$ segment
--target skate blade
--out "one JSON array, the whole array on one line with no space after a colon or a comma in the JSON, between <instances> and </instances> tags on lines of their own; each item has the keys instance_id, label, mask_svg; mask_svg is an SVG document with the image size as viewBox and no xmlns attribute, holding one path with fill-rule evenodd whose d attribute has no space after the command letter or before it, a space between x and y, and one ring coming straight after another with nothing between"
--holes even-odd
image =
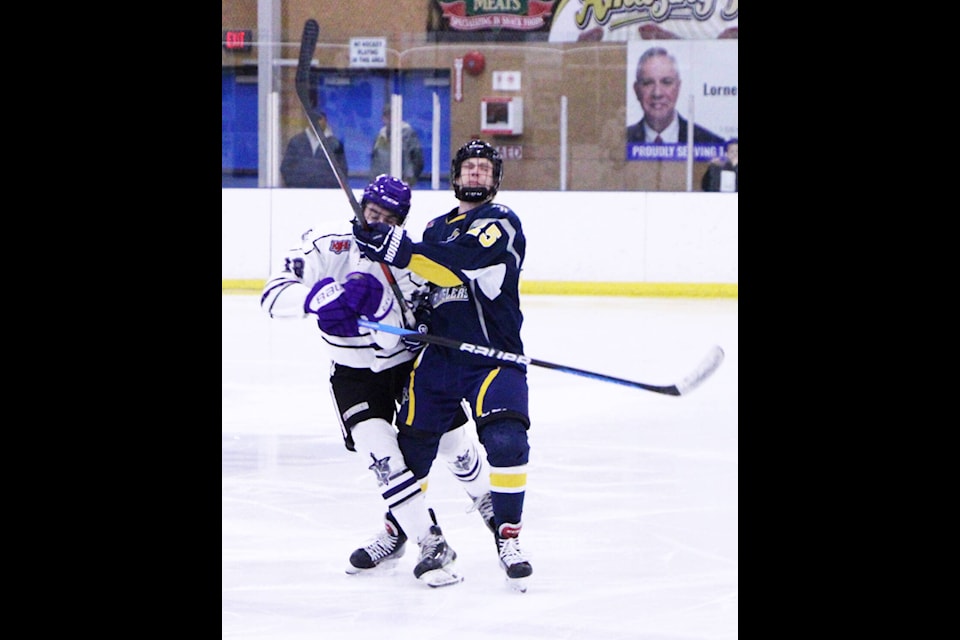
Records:
<instances>
[{"instance_id":1,"label":"skate blade","mask_svg":"<svg viewBox=\"0 0 960 640\"><path fill-rule=\"evenodd\" d=\"M525 593L527 590L527 585L528 577L515 579L507 577L506 580L507 585L509 586L511 590L521 593Z\"/></svg>"},{"instance_id":2,"label":"skate blade","mask_svg":"<svg viewBox=\"0 0 960 640\"><path fill-rule=\"evenodd\" d=\"M391 559L389 560L385 560L373 568L365 569L349 566L345 569L345 573L349 575L381 575L393 573L400 559Z\"/></svg>"},{"instance_id":3,"label":"skate blade","mask_svg":"<svg viewBox=\"0 0 960 640\"><path fill-rule=\"evenodd\" d=\"M436 588L454 585L463 581L463 577L458 574L439 569L426 572L417 579L425 583L432 588Z\"/></svg>"}]
</instances>

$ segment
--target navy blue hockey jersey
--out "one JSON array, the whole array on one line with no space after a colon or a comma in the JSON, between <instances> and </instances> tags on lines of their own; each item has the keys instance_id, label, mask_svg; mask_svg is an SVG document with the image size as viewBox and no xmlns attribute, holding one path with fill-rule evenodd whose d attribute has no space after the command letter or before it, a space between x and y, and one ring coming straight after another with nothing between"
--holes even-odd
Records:
<instances>
[{"instance_id":1,"label":"navy blue hockey jersey","mask_svg":"<svg viewBox=\"0 0 960 640\"><path fill-rule=\"evenodd\" d=\"M464 342L490 346L513 353L524 353L520 333L523 319L519 301L519 279L525 255L526 242L519 218L509 207L489 201L463 215L456 209L427 223L420 243L413 244L413 255L407 268L431 282L430 301L433 307L430 332ZM457 358L476 363L476 357L462 353Z\"/></svg>"}]
</instances>

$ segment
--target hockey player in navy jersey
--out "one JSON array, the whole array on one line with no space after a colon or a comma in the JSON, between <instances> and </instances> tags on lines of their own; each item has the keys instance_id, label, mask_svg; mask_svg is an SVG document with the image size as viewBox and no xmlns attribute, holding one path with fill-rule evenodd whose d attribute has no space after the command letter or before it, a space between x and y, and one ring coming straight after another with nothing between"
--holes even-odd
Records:
<instances>
[{"instance_id":1,"label":"hockey player in navy jersey","mask_svg":"<svg viewBox=\"0 0 960 640\"><path fill-rule=\"evenodd\" d=\"M371 259L409 270L430 282L430 333L514 353L524 352L520 334L523 319L519 302L519 278L524 261L526 240L518 216L508 207L492 202L501 184L503 165L500 153L484 140L472 140L458 150L451 164L451 183L460 205L427 223L420 243L414 243L400 227L374 223L367 230L354 223L354 234L363 253ZM417 478L425 477L438 450L445 429L461 409L461 399L468 401L489 463L496 543L502 567L513 587L523 591L533 568L519 547L529 452L527 432L529 427L526 365L517 362L497 361L430 343L423 349L411 374L408 392L397 415L398 440L408 466Z\"/></svg>"},{"instance_id":2,"label":"hockey player in navy jersey","mask_svg":"<svg viewBox=\"0 0 960 640\"><path fill-rule=\"evenodd\" d=\"M315 318L332 359L330 383L346 449L358 454L359 463L375 475L379 491L388 508L383 529L372 541L352 553L347 573L359 573L381 566L391 566L403 555L407 537L420 545L420 556L413 575L431 586L444 586L462 581L452 566L457 554L447 543L432 511L427 508L422 486L425 476L414 474L401 453L393 420L416 354L394 335L358 328L358 317L403 327L402 314L381 266L363 256L350 233L317 233L310 231L303 234L302 245L282 255L262 291L261 306L272 318ZM486 462L474 438L466 433L467 416L463 411L445 417L447 424L440 439L440 453L450 471L460 481L489 528L493 531L493 514ZM410 210L411 190L400 179L380 174L364 190L361 204L366 222L401 229ZM426 283L403 269L393 269L394 277L409 305L426 291Z\"/></svg>"}]
</instances>

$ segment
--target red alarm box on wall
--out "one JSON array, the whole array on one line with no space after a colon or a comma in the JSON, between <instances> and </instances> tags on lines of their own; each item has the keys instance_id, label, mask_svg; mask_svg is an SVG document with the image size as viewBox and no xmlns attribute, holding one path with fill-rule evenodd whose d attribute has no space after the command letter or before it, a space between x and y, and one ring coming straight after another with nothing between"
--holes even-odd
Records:
<instances>
[{"instance_id":1,"label":"red alarm box on wall","mask_svg":"<svg viewBox=\"0 0 960 640\"><path fill-rule=\"evenodd\" d=\"M490 97L481 99L481 121L480 125L481 133L485 135L519 135L523 133L523 100L519 97Z\"/></svg>"}]
</instances>

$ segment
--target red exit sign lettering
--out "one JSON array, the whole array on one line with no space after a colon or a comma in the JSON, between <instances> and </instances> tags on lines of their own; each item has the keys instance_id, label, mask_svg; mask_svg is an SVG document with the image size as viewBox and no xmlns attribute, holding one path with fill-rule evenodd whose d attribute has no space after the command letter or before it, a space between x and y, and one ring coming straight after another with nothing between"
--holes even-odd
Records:
<instances>
[{"instance_id":1,"label":"red exit sign lettering","mask_svg":"<svg viewBox=\"0 0 960 640\"><path fill-rule=\"evenodd\" d=\"M228 51L232 51L249 52L252 48L253 33L252 30L228 30L223 32L223 48Z\"/></svg>"}]
</instances>

